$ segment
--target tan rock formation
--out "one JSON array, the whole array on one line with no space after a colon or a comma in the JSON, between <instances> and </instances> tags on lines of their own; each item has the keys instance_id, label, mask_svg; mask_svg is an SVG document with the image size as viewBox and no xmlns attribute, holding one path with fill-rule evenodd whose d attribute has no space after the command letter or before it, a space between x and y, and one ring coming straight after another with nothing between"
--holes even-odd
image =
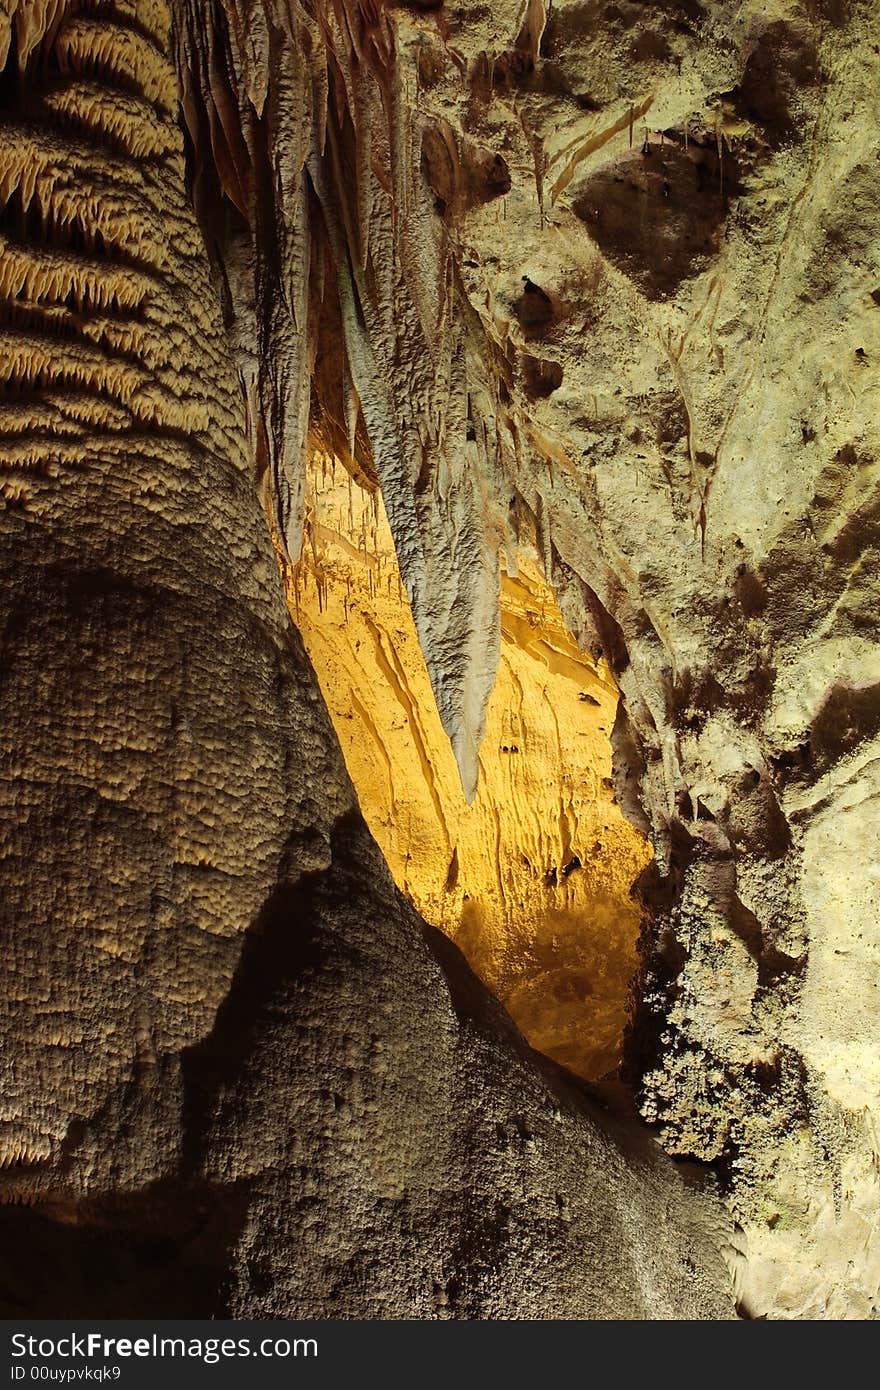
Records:
<instances>
[{"instance_id":1,"label":"tan rock formation","mask_svg":"<svg viewBox=\"0 0 880 1390\"><path fill-rule=\"evenodd\" d=\"M239 111L208 53L226 19L199 5L181 73L191 128L206 120L229 203L214 231L231 257L226 291L215 287L188 195L183 139L175 124L168 9L161 0L5 3L0 14L3 273L0 280L3 656L0 715L2 848L2 1301L10 1314L156 1315L709 1317L730 1315L724 1215L648 1139L612 1120L550 1064L532 1053L450 944L404 904L364 827L311 669L289 620L256 485L270 464L271 494L292 535L303 382L309 383L296 255L308 199L297 168L312 133L275 122L304 64L277 71L261 131L280 134L274 156L298 177L278 183L256 146L243 164ZM457 625L491 596L498 563L477 557L446 612L432 609L439 556L412 560L416 613L451 646L434 674L467 769L491 661L456 657ZM241 99L264 105L266 43L293 40L252 5L228 8L242 71ZM195 162L198 205L209 206L211 165ZM200 60L213 79L211 109L198 107ZM248 337L248 272L263 336ZM455 506L473 504L479 477L461 478ZM258 260L247 258L242 215L257 229ZM239 357L244 403L224 330L224 311ZM296 39L322 37L301 19ZM371 29L354 16L360 43Z\"/></svg>"}]
</instances>

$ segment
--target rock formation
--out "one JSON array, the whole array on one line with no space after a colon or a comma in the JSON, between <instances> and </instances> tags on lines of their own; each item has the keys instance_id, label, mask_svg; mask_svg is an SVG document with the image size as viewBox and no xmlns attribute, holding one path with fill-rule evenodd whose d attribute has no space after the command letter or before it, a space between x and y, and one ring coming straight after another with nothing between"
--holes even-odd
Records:
<instances>
[{"instance_id":1,"label":"rock formation","mask_svg":"<svg viewBox=\"0 0 880 1390\"><path fill-rule=\"evenodd\" d=\"M725 1316L737 1305L745 1317L873 1317L878 1305L877 994L877 422L880 278L875 228L880 17L869 0L613 3L382 6L358 0L1 0L0 168L3 552L4 1172L5 1219L67 1269L66 1307L158 1310L173 1295L136 1252L161 1221L179 1310L327 1316ZM613 734L616 800L655 853L639 884L645 926L624 1078L665 1153L703 1165L699 1188L625 1116L616 1121L525 1045L452 947L404 904L363 825L313 673L286 612L278 573L299 559L308 456L325 452L382 498L442 726L472 801L500 644L500 570L531 545L580 650L608 666L621 691ZM56 1312L60 1285L38 1268L3 1274L8 1306Z\"/></svg>"},{"instance_id":2,"label":"rock formation","mask_svg":"<svg viewBox=\"0 0 880 1390\"><path fill-rule=\"evenodd\" d=\"M577 647L532 556L518 554L516 576L502 573L500 660L480 754L478 794L470 805L463 796L452 750L439 721L411 613L405 597L380 493L360 488L340 465L316 457L307 473L305 531L299 564L288 576L289 603L321 685L364 816L400 889L426 920L452 937L533 1046L591 1081L619 1067L637 956L641 917L632 886L650 861L650 849L613 801L611 735L618 695L605 661L595 662Z\"/></svg>"}]
</instances>

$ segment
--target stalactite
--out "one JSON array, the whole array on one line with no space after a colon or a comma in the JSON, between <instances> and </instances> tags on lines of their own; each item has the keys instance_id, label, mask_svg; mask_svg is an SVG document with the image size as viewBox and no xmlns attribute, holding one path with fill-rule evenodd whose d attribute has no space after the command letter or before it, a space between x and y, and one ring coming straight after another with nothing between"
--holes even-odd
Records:
<instances>
[{"instance_id":1,"label":"stalactite","mask_svg":"<svg viewBox=\"0 0 880 1390\"><path fill-rule=\"evenodd\" d=\"M450 244L433 211L419 167L420 149L411 111L417 84L411 56L396 53L382 12L370 19L341 2L308 15L293 5L289 15L293 44L274 53L270 61L291 74L280 109L267 105L274 171L247 211L257 249L247 261L255 266L255 288L243 285L240 257L229 257L226 272L241 317L259 302L264 322L238 331L262 343L259 361L274 364L261 389L275 488L276 521L290 555L298 554L309 388L302 367L321 352L305 292L310 266L323 259L325 242L335 264L345 346L341 402L326 402L327 414L343 421L351 456L358 455L358 420L363 412L372 458L378 466L403 574L428 662L441 717L457 751L464 782L472 795L476 782L476 757L497 657L497 525L491 516L504 510L478 488L463 447L467 349L457 332ZM185 102L192 140L210 139L224 193L240 201L222 175L230 135L221 143L217 131L217 63L201 60L183 25L183 53L192 81ZM232 69L244 142L255 142L255 106L248 93L264 89L245 58L248 17L237 10L223 78ZM372 153L374 139L386 151L392 186L383 188ZM267 310L269 281L274 275L279 256L284 302ZM306 186L313 188L322 211L318 225L306 209ZM313 251L308 254L304 228L311 228ZM287 202L298 187L300 202Z\"/></svg>"}]
</instances>

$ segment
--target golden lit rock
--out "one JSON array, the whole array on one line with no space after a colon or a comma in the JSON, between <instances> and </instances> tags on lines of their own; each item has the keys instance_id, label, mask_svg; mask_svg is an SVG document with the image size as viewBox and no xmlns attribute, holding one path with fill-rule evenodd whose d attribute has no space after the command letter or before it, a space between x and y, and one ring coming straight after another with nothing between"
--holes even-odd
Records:
<instances>
[{"instance_id":1,"label":"golden lit rock","mask_svg":"<svg viewBox=\"0 0 880 1390\"><path fill-rule=\"evenodd\" d=\"M292 606L332 716L365 817L400 887L427 920L445 930L505 1005L532 1045L584 1076L595 1079L617 1065L641 919L630 889L651 851L613 802L610 738L619 694L604 661L596 664L578 649L534 560L521 554L518 575L502 577L500 663L479 758L479 787L473 804L466 803L449 739L441 726L380 496L360 488L340 465L324 460L312 464L306 506L306 534L300 565L289 585Z\"/></svg>"}]
</instances>

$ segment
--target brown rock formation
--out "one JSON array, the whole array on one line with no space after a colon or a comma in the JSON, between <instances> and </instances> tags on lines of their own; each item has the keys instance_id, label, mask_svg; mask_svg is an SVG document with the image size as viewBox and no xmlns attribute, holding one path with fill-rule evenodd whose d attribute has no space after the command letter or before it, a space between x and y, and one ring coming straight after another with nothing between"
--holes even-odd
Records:
<instances>
[{"instance_id":1,"label":"brown rock formation","mask_svg":"<svg viewBox=\"0 0 880 1390\"><path fill-rule=\"evenodd\" d=\"M526 1046L450 946L403 904L362 822L310 667L288 618L268 530L258 505L246 426L262 458L254 396L246 414L186 186L165 6L157 0L13 6L4 10L2 323L3 631L3 1304L8 1313L219 1313L335 1316L727 1316L721 1214L649 1142L631 1137ZM281 373L284 365L264 356L259 371Z\"/></svg>"},{"instance_id":2,"label":"brown rock formation","mask_svg":"<svg viewBox=\"0 0 880 1390\"><path fill-rule=\"evenodd\" d=\"M714 1166L737 1224L739 1306L751 1317L870 1317L878 1307L876 816L878 719L876 527L880 267L876 241L878 11L867 1L729 4L446 4L437 10L284 0L176 1L173 44L190 149L186 184L161 0L6 4L3 149L4 559L9 587L4 694L9 1035L19 1058L5 1091L9 1191L89 1204L95 1229L152 1183L228 1183L239 1223L216 1234L212 1268L233 1270L228 1305L239 1310L667 1315L722 1306L679 1276L687 1240L712 1270L703 1209L655 1154L645 1167L578 1100L551 1129L557 1084L505 1029L450 947L429 932L454 996L353 815L353 797L309 667L289 629L253 494L254 472L287 558L297 559L309 441L381 491L441 719L471 799L499 647L499 553L530 539L579 645L609 663L622 693L614 734L619 805L655 848L628 1075L666 1150ZM304 1237L316 1303L307 1302L285 1250L261 1239L280 1214ZM505 1199L462 1214L463 1168L476 1160L482 1196L500 1184ZM676 1211L666 1241L649 1218L659 1200ZM216 274L213 289L189 204L189 187Z\"/></svg>"}]
</instances>

